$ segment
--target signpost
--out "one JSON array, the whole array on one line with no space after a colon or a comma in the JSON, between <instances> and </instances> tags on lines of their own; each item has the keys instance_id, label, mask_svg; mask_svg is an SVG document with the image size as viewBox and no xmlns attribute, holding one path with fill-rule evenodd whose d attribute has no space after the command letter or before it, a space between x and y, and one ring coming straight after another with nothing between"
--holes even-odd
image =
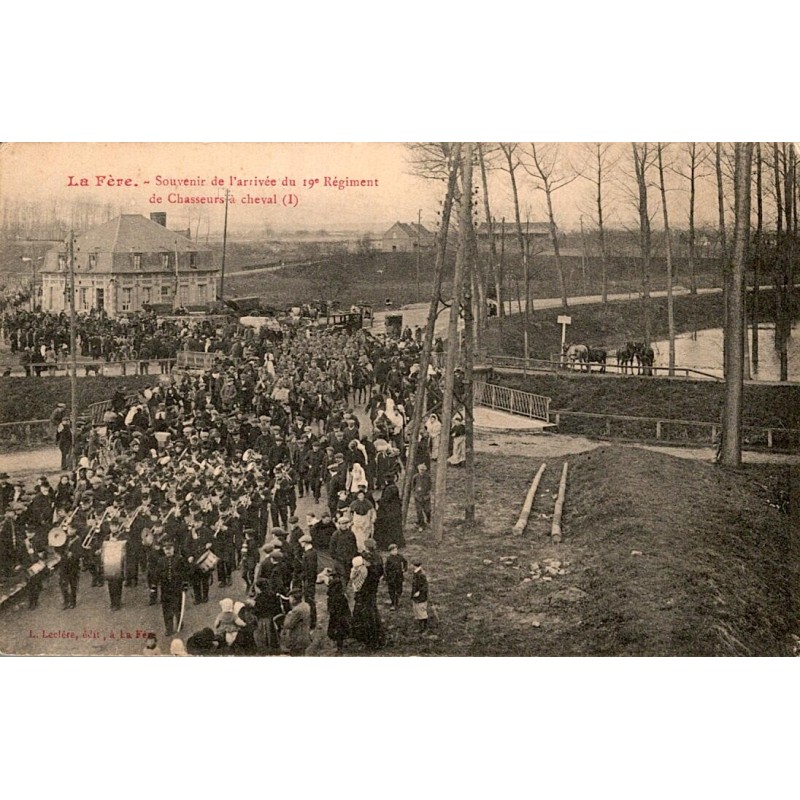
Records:
<instances>
[{"instance_id":1,"label":"signpost","mask_svg":"<svg viewBox=\"0 0 800 800\"><path fill-rule=\"evenodd\" d=\"M560 361L560 365L564 366L565 361L566 339L566 327L571 324L572 320L571 316L565 315L558 315L557 321L561 326L561 340Z\"/></svg>"}]
</instances>

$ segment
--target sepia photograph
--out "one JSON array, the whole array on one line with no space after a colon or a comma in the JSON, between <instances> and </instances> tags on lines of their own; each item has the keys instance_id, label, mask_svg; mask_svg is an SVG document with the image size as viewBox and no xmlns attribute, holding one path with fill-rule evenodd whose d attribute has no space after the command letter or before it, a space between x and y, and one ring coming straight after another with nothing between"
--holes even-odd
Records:
<instances>
[{"instance_id":1,"label":"sepia photograph","mask_svg":"<svg viewBox=\"0 0 800 800\"><path fill-rule=\"evenodd\" d=\"M798 549L800 545L800 358L798 343L798 152L793 142L32 143L9 142L0 153L0 654L21 656L462 657L790 657L800 654Z\"/></svg>"}]
</instances>

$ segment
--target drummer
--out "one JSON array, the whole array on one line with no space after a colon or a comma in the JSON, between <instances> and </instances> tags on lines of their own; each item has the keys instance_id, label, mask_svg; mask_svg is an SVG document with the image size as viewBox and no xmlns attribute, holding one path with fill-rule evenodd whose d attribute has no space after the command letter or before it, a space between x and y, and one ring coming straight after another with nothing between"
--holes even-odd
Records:
<instances>
[{"instance_id":1,"label":"drummer","mask_svg":"<svg viewBox=\"0 0 800 800\"><path fill-rule=\"evenodd\" d=\"M108 520L109 534L101 546L101 557L103 561L103 574L107 581L109 593L111 610L119 610L122 605L122 594L124 579L124 555L125 545L121 551L116 548L120 546L108 547L113 542L122 541L126 543L124 533L121 528L121 520L118 515Z\"/></svg>"},{"instance_id":2,"label":"drummer","mask_svg":"<svg viewBox=\"0 0 800 800\"><path fill-rule=\"evenodd\" d=\"M65 544L55 550L60 555L59 570L59 584L62 594L63 601L62 610L71 609L76 607L78 589L80 578L80 560L82 553L80 533L73 520L67 527Z\"/></svg>"},{"instance_id":3,"label":"drummer","mask_svg":"<svg viewBox=\"0 0 800 800\"><path fill-rule=\"evenodd\" d=\"M28 570L27 590L30 610L37 609L46 570L42 569L33 572L30 568L42 562L42 567L45 554L44 550L39 550L37 543L38 534L35 528L27 527L24 540L20 543L17 559L17 569L23 569Z\"/></svg>"}]
</instances>

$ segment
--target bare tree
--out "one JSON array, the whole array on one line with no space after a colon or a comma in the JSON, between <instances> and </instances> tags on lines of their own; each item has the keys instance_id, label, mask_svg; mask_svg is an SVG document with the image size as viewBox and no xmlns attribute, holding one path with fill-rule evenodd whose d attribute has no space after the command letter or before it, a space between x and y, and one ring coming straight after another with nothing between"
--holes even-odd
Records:
<instances>
[{"instance_id":1,"label":"bare tree","mask_svg":"<svg viewBox=\"0 0 800 800\"><path fill-rule=\"evenodd\" d=\"M434 335L435 324L439 309L452 207L457 193L457 179L461 152L460 143L441 151L448 170L447 186L443 203L439 229L437 233L434 275L434 280L420 361L419 375L410 430L410 439L407 463L413 465L415 461L426 398L429 367ZM403 486L402 513L403 526L406 522L410 503L412 476L407 471ZM452 341L449 346L454 348Z\"/></svg>"},{"instance_id":2,"label":"bare tree","mask_svg":"<svg viewBox=\"0 0 800 800\"><path fill-rule=\"evenodd\" d=\"M726 385L720 457L721 464L737 468L741 463L742 425L744 367L744 300L745 272L749 243L751 168L753 143L736 143L734 176L735 218L733 244L730 262L726 261L725 284L731 289L726 303L725 336L725 375Z\"/></svg>"},{"instance_id":3,"label":"bare tree","mask_svg":"<svg viewBox=\"0 0 800 800\"><path fill-rule=\"evenodd\" d=\"M568 288L564 268L561 260L558 233L553 206L553 197L554 193L575 181L579 174L579 170L574 169L568 161L561 156L558 143L530 143L531 167L525 166L526 171L534 178L534 188L545 193L550 235L560 283L562 308L568 309Z\"/></svg>"},{"instance_id":4,"label":"bare tree","mask_svg":"<svg viewBox=\"0 0 800 800\"><path fill-rule=\"evenodd\" d=\"M518 155L519 143L499 143L499 148L505 159L505 170L509 175L511 185L515 216L516 231L522 262L526 302L524 313L524 325L526 334L529 329L531 305L530 300L530 277L528 263L528 256L522 224L518 189L516 177L516 172L521 165ZM525 358L528 354L526 347Z\"/></svg>"},{"instance_id":5,"label":"bare tree","mask_svg":"<svg viewBox=\"0 0 800 800\"><path fill-rule=\"evenodd\" d=\"M665 143L657 143L657 159L664 230L667 272L667 298L668 320L669 354L668 360L669 374L672 378L675 373L675 332L673 286L673 267L671 237L670 231L664 169L664 155L666 148Z\"/></svg>"},{"instance_id":6,"label":"bare tree","mask_svg":"<svg viewBox=\"0 0 800 800\"><path fill-rule=\"evenodd\" d=\"M434 543L440 543L443 537L443 529L446 499L446 485L448 450L454 401L454 373L458 349L458 324L460 307L463 293L463 282L469 268L468 261L470 256L469 231L472 221L471 199L472 195L472 167L473 147L472 143L465 143L461 160L462 186L459 210L459 238L453 285L453 291L448 329L448 343L445 366L441 422L442 426L435 480L434 502L432 526Z\"/></svg>"},{"instance_id":7,"label":"bare tree","mask_svg":"<svg viewBox=\"0 0 800 800\"><path fill-rule=\"evenodd\" d=\"M618 162L619 158L615 144L611 143L594 142L584 144L586 166L581 175L591 183L593 192L593 204L594 212L592 216L598 230L598 237L601 265L601 288L602 302L605 306L608 302L608 264L606 240L606 212L604 191L609 180L609 174Z\"/></svg>"},{"instance_id":8,"label":"bare tree","mask_svg":"<svg viewBox=\"0 0 800 800\"><path fill-rule=\"evenodd\" d=\"M499 319L502 327L502 319L505 315L503 300L502 272L500 263L497 254L497 249L494 234L494 222L490 209L487 172L489 168L487 164L489 153L487 144L477 143L477 151L481 176L481 181L483 192L483 198L484 212L489 243L489 268L488 273L494 281L495 289L495 297L497 302Z\"/></svg>"},{"instance_id":9,"label":"bare tree","mask_svg":"<svg viewBox=\"0 0 800 800\"><path fill-rule=\"evenodd\" d=\"M648 201L648 190L649 170L653 165L653 149L649 142L631 143L636 185L636 205L639 222L639 242L641 261L641 278L645 339L645 344L649 346L651 338L650 278L652 256L652 232Z\"/></svg>"}]
</instances>

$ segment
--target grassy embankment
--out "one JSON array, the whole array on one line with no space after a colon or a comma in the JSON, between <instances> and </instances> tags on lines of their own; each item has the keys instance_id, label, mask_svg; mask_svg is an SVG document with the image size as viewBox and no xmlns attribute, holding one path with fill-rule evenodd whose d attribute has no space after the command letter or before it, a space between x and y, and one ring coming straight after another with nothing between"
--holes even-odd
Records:
<instances>
[{"instance_id":1,"label":"grassy embankment","mask_svg":"<svg viewBox=\"0 0 800 800\"><path fill-rule=\"evenodd\" d=\"M642 341L644 337L644 321L643 300L609 302L605 307L601 304L575 306L569 312L573 320L567 332L568 343L584 343L612 351L630 341ZM692 296L684 295L674 297L675 333L722 327L722 293ZM561 329L556 320L561 311L556 308L532 311L529 333L529 353L532 358L546 359L560 351ZM489 353L520 357L524 355L523 332L523 315L515 314L502 320L502 336L500 320L492 318L484 345ZM668 338L667 299L660 297L650 299L651 335L653 339ZM759 291L759 321L772 324L775 298L773 290Z\"/></svg>"},{"instance_id":2,"label":"grassy embankment","mask_svg":"<svg viewBox=\"0 0 800 800\"><path fill-rule=\"evenodd\" d=\"M49 418L58 403L63 402L70 408L70 382L68 377L24 378L5 378L0 384L0 422L11 422ZM77 397L79 409L84 410L92 403L110 400L116 388L120 387L134 392L142 388L155 385L158 380L158 375L110 377L80 377L77 381Z\"/></svg>"},{"instance_id":3,"label":"grassy embankment","mask_svg":"<svg viewBox=\"0 0 800 800\"><path fill-rule=\"evenodd\" d=\"M571 457L563 542L555 546L548 536L562 459L550 459L524 536L508 536L538 462L533 458L477 456L478 521L474 528L461 524L464 498L463 472L449 478L445 542L437 549L421 539L409 544L407 556L421 555L430 577L431 595L440 622L432 627L437 638L420 641L410 614L387 615L392 648L386 654L591 656L631 655L640 656L785 655L791 629L788 554L788 518L773 507L776 488L787 486L786 468L751 468L736 472L632 448L607 447ZM540 577L528 579L532 562L540 565Z\"/></svg>"}]
</instances>

